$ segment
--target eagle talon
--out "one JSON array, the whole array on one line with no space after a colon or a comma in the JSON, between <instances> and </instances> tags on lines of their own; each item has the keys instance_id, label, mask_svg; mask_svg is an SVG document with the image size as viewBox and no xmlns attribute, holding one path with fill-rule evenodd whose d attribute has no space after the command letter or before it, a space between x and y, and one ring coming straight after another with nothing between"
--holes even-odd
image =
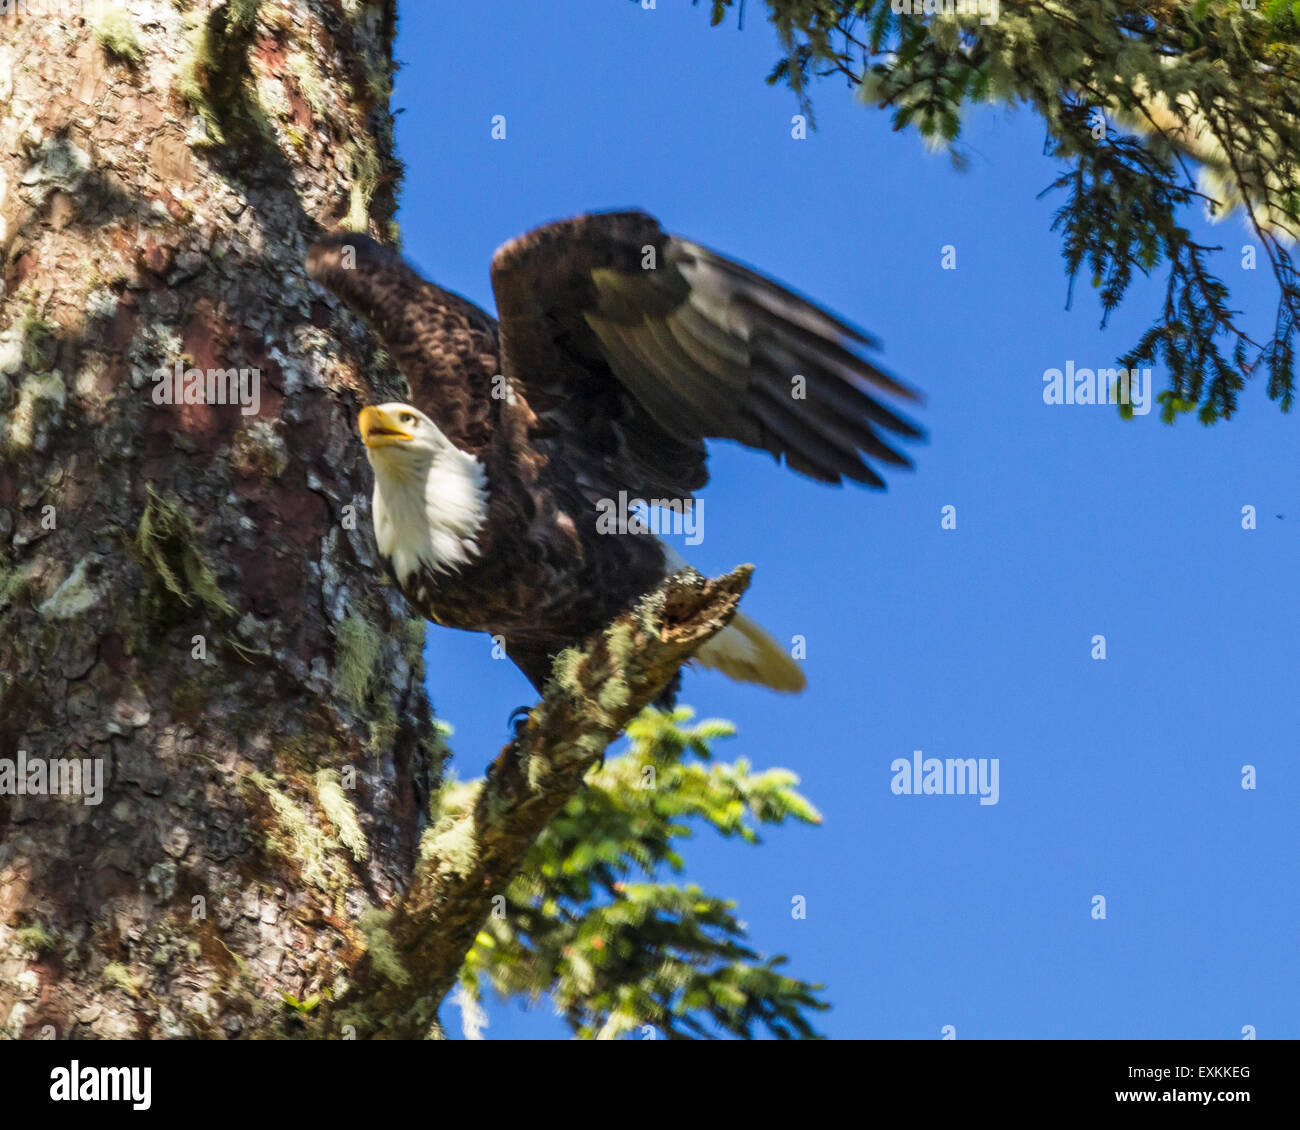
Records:
<instances>
[{"instance_id":1,"label":"eagle talon","mask_svg":"<svg viewBox=\"0 0 1300 1130\"><path fill-rule=\"evenodd\" d=\"M521 740L530 725L531 706L520 706L511 712L506 723L513 731L515 740Z\"/></svg>"}]
</instances>

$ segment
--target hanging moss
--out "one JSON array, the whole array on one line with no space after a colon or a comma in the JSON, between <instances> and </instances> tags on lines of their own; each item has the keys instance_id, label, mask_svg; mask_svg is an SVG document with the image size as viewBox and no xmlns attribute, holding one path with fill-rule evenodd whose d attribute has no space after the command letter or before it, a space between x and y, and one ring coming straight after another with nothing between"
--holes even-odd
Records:
<instances>
[{"instance_id":1,"label":"hanging moss","mask_svg":"<svg viewBox=\"0 0 1300 1130\"><path fill-rule=\"evenodd\" d=\"M390 699L385 695L374 700L377 716L369 720L369 733L365 746L366 753L374 758L379 758L392 744L399 729L397 715Z\"/></svg>"},{"instance_id":2,"label":"hanging moss","mask_svg":"<svg viewBox=\"0 0 1300 1130\"><path fill-rule=\"evenodd\" d=\"M324 891L330 889L330 853L340 844L311 822L304 811L288 796L280 790L268 775L255 771L248 774L247 779L260 790L270 803L274 820L266 840L266 850L291 862L297 869L302 879Z\"/></svg>"},{"instance_id":3,"label":"hanging moss","mask_svg":"<svg viewBox=\"0 0 1300 1130\"><path fill-rule=\"evenodd\" d=\"M399 721L391 695L376 693L381 684L377 668L386 639L362 613L353 612L341 623L336 632L338 643L336 663L335 684L342 699L352 712L366 717L369 732L364 747L369 756L380 757L391 745L399 728Z\"/></svg>"},{"instance_id":4,"label":"hanging moss","mask_svg":"<svg viewBox=\"0 0 1300 1130\"><path fill-rule=\"evenodd\" d=\"M7 608L16 603L28 588L29 578L26 566L17 566L12 568L0 567L0 614L4 613Z\"/></svg>"},{"instance_id":5,"label":"hanging moss","mask_svg":"<svg viewBox=\"0 0 1300 1130\"><path fill-rule=\"evenodd\" d=\"M58 324L38 316L31 307L18 322L16 327L22 338L22 356L24 367L31 372L39 372L48 370L53 367L57 349L57 335L60 328Z\"/></svg>"},{"instance_id":6,"label":"hanging moss","mask_svg":"<svg viewBox=\"0 0 1300 1130\"><path fill-rule=\"evenodd\" d=\"M132 997L138 996L144 979L136 975L132 975L127 967L117 962L111 962L105 966L101 973L101 977L106 984L122 990Z\"/></svg>"},{"instance_id":7,"label":"hanging moss","mask_svg":"<svg viewBox=\"0 0 1300 1130\"><path fill-rule=\"evenodd\" d=\"M303 51L291 49L286 60L286 69L295 82L299 93L315 117L325 118L328 107L328 97L325 82L318 67L310 56Z\"/></svg>"},{"instance_id":8,"label":"hanging moss","mask_svg":"<svg viewBox=\"0 0 1300 1130\"><path fill-rule=\"evenodd\" d=\"M351 186L349 198L349 210L343 225L352 231L367 232L369 225L369 208L378 188L380 173L380 162L372 140L364 136L347 143L346 148L351 164Z\"/></svg>"},{"instance_id":9,"label":"hanging moss","mask_svg":"<svg viewBox=\"0 0 1300 1130\"><path fill-rule=\"evenodd\" d=\"M15 930L14 940L30 957L34 958L53 949L56 941L55 937L38 922Z\"/></svg>"},{"instance_id":10,"label":"hanging moss","mask_svg":"<svg viewBox=\"0 0 1300 1130\"><path fill-rule=\"evenodd\" d=\"M392 912L372 908L357 920L357 927L365 938L371 964L381 976L397 984L407 984L410 980L410 975L400 962L387 928Z\"/></svg>"},{"instance_id":11,"label":"hanging moss","mask_svg":"<svg viewBox=\"0 0 1300 1130\"><path fill-rule=\"evenodd\" d=\"M135 535L128 548L133 558L152 573L160 584L146 597L155 613L162 613L162 592L170 593L188 608L198 601L210 614L224 618L234 617L236 611L221 591L213 571L200 550L196 530L175 496L161 496L148 483L146 506Z\"/></svg>"},{"instance_id":12,"label":"hanging moss","mask_svg":"<svg viewBox=\"0 0 1300 1130\"><path fill-rule=\"evenodd\" d=\"M321 770L316 775L317 798L323 812L335 827L338 840L351 851L354 860L360 862L366 859L369 853L365 836L356 817L355 809L341 785L340 774L334 770Z\"/></svg>"},{"instance_id":13,"label":"hanging moss","mask_svg":"<svg viewBox=\"0 0 1300 1130\"><path fill-rule=\"evenodd\" d=\"M133 67L140 63L144 56L131 15L121 6L113 6L102 10L94 26L96 39L109 57Z\"/></svg>"},{"instance_id":14,"label":"hanging moss","mask_svg":"<svg viewBox=\"0 0 1300 1130\"><path fill-rule=\"evenodd\" d=\"M204 122L209 142L218 146L226 144L229 130L243 122L257 124L258 115L245 96L244 82L248 69L248 56L254 40L261 0L231 0L215 8L194 31L189 54L182 65L178 86L179 91Z\"/></svg>"},{"instance_id":15,"label":"hanging moss","mask_svg":"<svg viewBox=\"0 0 1300 1130\"><path fill-rule=\"evenodd\" d=\"M373 683L382 641L377 631L361 616L350 613L337 629L338 646L336 672L336 685L343 698L354 711L360 712L364 709Z\"/></svg>"}]
</instances>

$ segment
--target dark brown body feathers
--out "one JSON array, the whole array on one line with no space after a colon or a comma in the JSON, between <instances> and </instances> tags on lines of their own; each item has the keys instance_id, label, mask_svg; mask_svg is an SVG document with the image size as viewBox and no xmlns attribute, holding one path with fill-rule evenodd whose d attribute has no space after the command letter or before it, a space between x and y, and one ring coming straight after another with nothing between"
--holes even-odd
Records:
<instances>
[{"instance_id":1,"label":"dark brown body feathers","mask_svg":"<svg viewBox=\"0 0 1300 1130\"><path fill-rule=\"evenodd\" d=\"M492 280L501 320L422 279L401 257L361 234L339 231L315 244L307 261L310 274L370 322L411 387L411 399L456 446L481 460L491 497L475 560L453 573L421 573L404 594L423 615L441 624L504 636L507 652L540 690L556 651L585 639L662 579L667 565L659 542L645 534L597 532L597 503L618 498L689 500L708 480L706 438L724 436L771 452L805 475L828 482L884 483L866 460L909 465L883 438L889 433L917 438L919 430L876 399L879 392L914 399L914 394L864 358L870 337L751 270L665 233L648 214L595 213L544 226L505 244L492 259Z\"/></svg>"}]
</instances>

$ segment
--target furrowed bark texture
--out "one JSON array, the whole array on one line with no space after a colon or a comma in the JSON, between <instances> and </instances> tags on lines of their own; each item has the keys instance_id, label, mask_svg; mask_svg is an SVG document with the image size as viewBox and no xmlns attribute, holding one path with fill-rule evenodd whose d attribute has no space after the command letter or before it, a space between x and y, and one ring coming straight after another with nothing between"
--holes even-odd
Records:
<instances>
[{"instance_id":1,"label":"furrowed bark texture","mask_svg":"<svg viewBox=\"0 0 1300 1130\"><path fill-rule=\"evenodd\" d=\"M389 108L393 3L329 1L30 0L0 18L0 1037L36 1038L421 1036L438 1031L436 1011L487 913L540 831L580 785L584 770L734 610L749 570L707 583L694 574L675 578L564 663L521 738L500 757L472 812L428 830L428 802L444 761L423 688L422 630L378 571L369 517L370 478L352 423L361 404L405 394L366 329L308 282L302 265L311 240L340 222L391 239L397 179ZM257 373L219 403L205 378L202 393L171 402L156 374L183 371ZM81 789L44 790L28 767L75 760L91 774Z\"/></svg>"},{"instance_id":2,"label":"furrowed bark texture","mask_svg":"<svg viewBox=\"0 0 1300 1130\"><path fill-rule=\"evenodd\" d=\"M346 216L387 237L397 179L388 102L393 5L316 0L251 3L35 0L0 17L0 787L5 761L83 758L103 766L102 804L67 795L0 795L0 1033L17 1038L194 1037L294 1034L303 1022L283 1001L340 987L368 945L356 921L408 884L440 759L422 683L421 636L398 595L378 579L369 519L369 476L352 424L360 404L402 388L375 360L368 335L310 284L301 265L311 239ZM256 412L234 404L155 402L155 372L181 368L258 370Z\"/></svg>"}]
</instances>

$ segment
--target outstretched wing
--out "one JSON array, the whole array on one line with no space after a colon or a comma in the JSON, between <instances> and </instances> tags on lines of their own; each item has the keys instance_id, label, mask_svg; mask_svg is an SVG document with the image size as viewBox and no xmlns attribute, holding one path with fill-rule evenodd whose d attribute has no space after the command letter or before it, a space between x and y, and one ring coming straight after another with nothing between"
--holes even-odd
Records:
<instances>
[{"instance_id":1,"label":"outstretched wing","mask_svg":"<svg viewBox=\"0 0 1300 1130\"><path fill-rule=\"evenodd\" d=\"M762 275L699 245L664 233L655 219L639 211L590 214L543 226L504 245L493 258L492 281L498 308L502 373L522 390L539 419L541 435L571 446L580 465L599 454L605 472L618 486L641 493L660 491L684 498L707 482L705 438L726 438L770 452L804 475L829 483L851 480L882 488L884 483L873 464L910 465L910 460L890 446L896 437L920 438L920 430L883 403L883 396L916 401L916 394L882 371L864 355L876 344L868 335Z\"/></svg>"}]
</instances>

